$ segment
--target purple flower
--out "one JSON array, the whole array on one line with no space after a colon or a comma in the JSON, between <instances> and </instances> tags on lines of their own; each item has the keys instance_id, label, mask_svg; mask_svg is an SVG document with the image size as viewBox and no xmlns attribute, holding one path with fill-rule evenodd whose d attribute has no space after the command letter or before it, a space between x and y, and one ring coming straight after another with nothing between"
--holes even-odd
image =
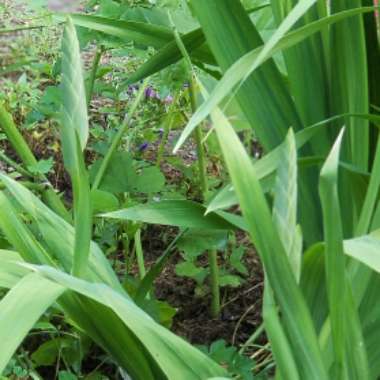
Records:
<instances>
[{"instance_id":1,"label":"purple flower","mask_svg":"<svg viewBox=\"0 0 380 380\"><path fill-rule=\"evenodd\" d=\"M160 138L162 138L164 133L164 129L162 128L159 129L155 132L158 133Z\"/></svg>"},{"instance_id":2,"label":"purple flower","mask_svg":"<svg viewBox=\"0 0 380 380\"><path fill-rule=\"evenodd\" d=\"M149 145L148 142L145 142L139 146L138 149L139 152L143 152L147 149Z\"/></svg>"},{"instance_id":3,"label":"purple flower","mask_svg":"<svg viewBox=\"0 0 380 380\"><path fill-rule=\"evenodd\" d=\"M166 104L172 104L173 102L173 97L170 95L169 95L165 97L164 102Z\"/></svg>"},{"instance_id":4,"label":"purple flower","mask_svg":"<svg viewBox=\"0 0 380 380\"><path fill-rule=\"evenodd\" d=\"M48 3L48 7L51 11L58 12L70 12L77 11L78 9L79 1L77 0L49 0Z\"/></svg>"},{"instance_id":5,"label":"purple flower","mask_svg":"<svg viewBox=\"0 0 380 380\"><path fill-rule=\"evenodd\" d=\"M145 90L145 97L147 98L151 98L151 99L156 97L156 93L154 89L150 86L148 86Z\"/></svg>"}]
</instances>

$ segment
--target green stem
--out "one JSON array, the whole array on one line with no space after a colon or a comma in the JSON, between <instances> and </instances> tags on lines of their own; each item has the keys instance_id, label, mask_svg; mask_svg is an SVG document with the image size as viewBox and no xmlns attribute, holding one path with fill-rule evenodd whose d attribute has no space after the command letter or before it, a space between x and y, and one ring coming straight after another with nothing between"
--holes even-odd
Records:
<instances>
[{"instance_id":1,"label":"green stem","mask_svg":"<svg viewBox=\"0 0 380 380\"><path fill-rule=\"evenodd\" d=\"M202 143L203 139L203 133L200 125L195 130L195 137L197 153L198 162L199 180L199 186L204 199L207 197L208 190L207 171L207 167L205 157L205 151ZM190 85L190 97L191 101L192 111L195 112L197 108L196 104L195 85L193 78Z\"/></svg>"},{"instance_id":2,"label":"green stem","mask_svg":"<svg viewBox=\"0 0 380 380\"><path fill-rule=\"evenodd\" d=\"M98 188L103 178L104 174L113 155L120 143L124 134L125 134L130 124L132 117L136 110L143 97L145 89L147 84L147 80L145 80L139 91L135 100L126 116L122 125L116 134L112 142L110 147L101 163L100 167L96 174L92 187L92 191Z\"/></svg>"},{"instance_id":3,"label":"green stem","mask_svg":"<svg viewBox=\"0 0 380 380\"><path fill-rule=\"evenodd\" d=\"M163 122L164 131L158 150L156 162L156 167L160 167L168 137L174 122L174 114L175 116L174 109L176 105L179 96L179 92L175 98L174 98L173 102L169 108L168 112L168 116L165 119L164 124Z\"/></svg>"},{"instance_id":4,"label":"green stem","mask_svg":"<svg viewBox=\"0 0 380 380\"><path fill-rule=\"evenodd\" d=\"M211 304L211 316L214 318L218 318L220 311L220 295L219 274L219 270L217 256L217 252L214 248L208 252L208 258L210 269L210 275L211 293L212 297Z\"/></svg>"},{"instance_id":5,"label":"green stem","mask_svg":"<svg viewBox=\"0 0 380 380\"><path fill-rule=\"evenodd\" d=\"M219 270L216 250L211 250L208 252L208 256L210 271L210 279L212 300L211 303L211 314L213 318L218 318L221 309L220 302L220 293L219 274ZM197 108L196 97L196 87L195 74L190 57L182 40L175 26L169 11L168 12L168 17L172 27L174 36L178 47L182 54L186 63L191 80L190 87L190 96L192 111L195 112ZM204 200L207 196L208 191L207 170L204 149L202 143L202 131L200 126L197 126L195 133L195 137L197 148L200 187L202 194Z\"/></svg>"},{"instance_id":6,"label":"green stem","mask_svg":"<svg viewBox=\"0 0 380 380\"><path fill-rule=\"evenodd\" d=\"M90 76L87 88L87 105L89 108L92 99L95 81L96 80L96 76L98 69L101 57L104 51L104 50L103 46L100 46L97 50L94 58Z\"/></svg>"},{"instance_id":7,"label":"green stem","mask_svg":"<svg viewBox=\"0 0 380 380\"><path fill-rule=\"evenodd\" d=\"M46 28L50 27L48 26L50 25L38 25L34 26L27 26L11 28L6 28L0 29L0 35L3 34L15 33L20 31L31 30Z\"/></svg>"},{"instance_id":8,"label":"green stem","mask_svg":"<svg viewBox=\"0 0 380 380\"><path fill-rule=\"evenodd\" d=\"M0 126L6 135L10 143L25 167L37 165L37 160L24 138L17 128L10 113L5 109L4 104L0 102ZM55 192L52 187L48 187L43 194L48 203L49 207L68 222L71 222L71 217L59 196ZM42 174L36 177L44 182L49 183L48 178Z\"/></svg>"},{"instance_id":9,"label":"green stem","mask_svg":"<svg viewBox=\"0 0 380 380\"><path fill-rule=\"evenodd\" d=\"M136 232L134 237L135 243L135 249L137 261L139 272L140 278L141 280L145 277L146 273L142 246L141 239L141 229L139 228Z\"/></svg>"},{"instance_id":10,"label":"green stem","mask_svg":"<svg viewBox=\"0 0 380 380\"><path fill-rule=\"evenodd\" d=\"M19 173L26 177L32 178L36 177L28 171L26 170L20 165L13 160L6 156L6 154L2 151L0 151L0 159L6 163L11 167L12 167Z\"/></svg>"}]
</instances>

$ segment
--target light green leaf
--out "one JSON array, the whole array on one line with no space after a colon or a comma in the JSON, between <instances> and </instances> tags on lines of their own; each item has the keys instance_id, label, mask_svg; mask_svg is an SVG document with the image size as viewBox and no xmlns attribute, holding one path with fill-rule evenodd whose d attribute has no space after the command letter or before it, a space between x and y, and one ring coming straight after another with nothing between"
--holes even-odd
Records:
<instances>
[{"instance_id":1,"label":"light green leaf","mask_svg":"<svg viewBox=\"0 0 380 380\"><path fill-rule=\"evenodd\" d=\"M222 217L214 213L204 215L206 209L200 204L191 201L179 200L166 200L158 202L148 203L109 213L100 215L106 218L138 221L146 223L169 225L188 228L200 228L226 230L230 229L234 229L234 226L228 222Z\"/></svg>"},{"instance_id":2,"label":"light green leaf","mask_svg":"<svg viewBox=\"0 0 380 380\"><path fill-rule=\"evenodd\" d=\"M64 287L58 284L52 282L34 273L32 273L23 278L17 285L10 290L0 303L0 312L1 316L0 325L0 338L3 343L0 355L0 373L2 373L11 358L18 347L29 331L33 327L40 317L46 310L64 291Z\"/></svg>"}]
</instances>

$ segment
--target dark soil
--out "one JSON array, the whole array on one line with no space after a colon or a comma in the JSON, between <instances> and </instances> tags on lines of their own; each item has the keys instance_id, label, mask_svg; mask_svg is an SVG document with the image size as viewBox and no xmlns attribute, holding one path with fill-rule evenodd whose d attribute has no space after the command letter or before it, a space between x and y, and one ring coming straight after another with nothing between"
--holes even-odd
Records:
<instances>
[{"instance_id":1,"label":"dark soil","mask_svg":"<svg viewBox=\"0 0 380 380\"><path fill-rule=\"evenodd\" d=\"M214 320L210 316L209 306L211 301L209 295L197 297L195 292L196 282L190 279L177 276L175 272L175 265L180 259L179 251L174 254L171 261L166 267L155 283L156 298L167 302L178 310L173 321L172 330L192 343L207 345L218 339L224 339L229 343L238 346L246 342L262 321L261 314L261 309L263 285L263 274L260 262L255 251L244 234L240 234L239 241L247 246L244 262L249 271L246 281L243 285L237 288L224 288L221 293L222 307L220 318ZM163 227L157 226L150 226L145 232L143 241L145 258L148 266L154 263L167 246L162 240ZM204 257L204 265L207 265L207 261Z\"/></svg>"}]
</instances>

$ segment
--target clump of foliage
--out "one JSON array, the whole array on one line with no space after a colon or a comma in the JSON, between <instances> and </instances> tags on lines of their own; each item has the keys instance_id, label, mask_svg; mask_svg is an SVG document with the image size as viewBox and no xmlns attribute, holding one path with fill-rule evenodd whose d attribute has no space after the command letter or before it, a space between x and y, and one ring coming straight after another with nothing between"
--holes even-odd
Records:
<instances>
[{"instance_id":1,"label":"clump of foliage","mask_svg":"<svg viewBox=\"0 0 380 380\"><path fill-rule=\"evenodd\" d=\"M379 377L379 302L376 291L379 284L379 228L380 148L377 129L380 125L379 60L380 56L378 4L370 0L272 0L268 3L254 0L126 1L88 1L81 13L57 14L49 21L64 33L54 66L38 66L32 86L24 73L6 94L1 94L0 123L7 150L0 155L9 170L1 172L0 212L1 246L0 287L5 291L0 303L0 340L6 342L0 353L0 372L9 378L30 376L39 379L40 367L56 365L54 379L103 378L97 367L87 375L83 362L91 354L99 365L109 364L114 377L138 379L248 379L256 378L307 379L375 379ZM235 239L241 231L249 236L262 262L265 282L262 306L263 324L239 350L219 340L200 350L169 330L176 310L155 296L154 284L178 250L182 254L174 269L178 275L195 279L197 297L211 296L210 317L217 321L223 311L223 287L236 288L250 276L244 260L245 247ZM163 254L148 266L142 240L147 224L175 227ZM59 144L46 155L37 158L20 129L47 136L59 135ZM30 354L17 348L36 331L49 337ZM177 153L187 144L192 153L190 162L167 153L167 145ZM164 171L166 163L182 175L179 185L167 180ZM81 51L92 46L96 53L83 71ZM53 180L57 170L65 171L66 185L57 190ZM1 72L26 71L31 61L18 66L4 65ZM265 354L261 362L245 356L248 347ZM264 330L268 341L263 347L255 343ZM108 101L96 109L99 95ZM260 152L252 150L252 144L260 144ZM0 31L1 35L13 32L7 27Z\"/></svg>"}]
</instances>

